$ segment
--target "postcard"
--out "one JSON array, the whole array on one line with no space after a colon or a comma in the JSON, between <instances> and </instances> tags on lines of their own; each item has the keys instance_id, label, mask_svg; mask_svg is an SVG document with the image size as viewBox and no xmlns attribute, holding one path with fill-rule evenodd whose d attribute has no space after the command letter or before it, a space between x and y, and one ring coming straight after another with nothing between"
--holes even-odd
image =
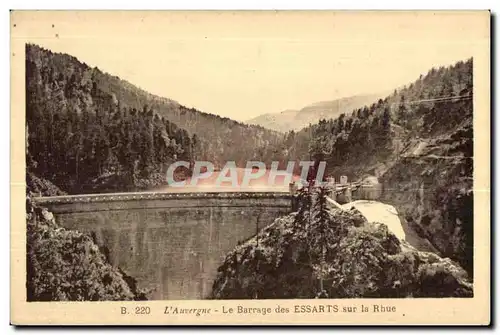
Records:
<instances>
[{"instance_id":1,"label":"postcard","mask_svg":"<svg viewBox=\"0 0 500 335\"><path fill-rule=\"evenodd\" d=\"M12 10L11 21L11 324L21 325L490 325L490 11L32 11Z\"/></svg>"}]
</instances>

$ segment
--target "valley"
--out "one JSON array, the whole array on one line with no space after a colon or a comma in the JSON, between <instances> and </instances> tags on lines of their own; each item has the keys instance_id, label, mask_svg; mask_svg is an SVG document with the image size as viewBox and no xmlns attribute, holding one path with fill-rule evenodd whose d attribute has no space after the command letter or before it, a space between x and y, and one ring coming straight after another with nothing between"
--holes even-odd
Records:
<instances>
[{"instance_id":1,"label":"valley","mask_svg":"<svg viewBox=\"0 0 500 335\"><path fill-rule=\"evenodd\" d=\"M121 246L136 243L145 258L156 267L165 265L158 274L148 267L148 285L155 285L151 278L162 277L161 291L181 299L186 280L190 296L220 299L263 297L269 298L356 297L401 297L472 296L473 268L473 102L473 59L462 60L446 67L433 68L410 83L388 93L361 95L323 102L277 114L265 114L244 123L188 108L172 99L155 96L117 77L87 65L74 57L30 44L26 47L27 197L42 198L57 195L70 202L72 196L93 199L93 195L110 196L120 194L156 208L174 208L171 215L144 207L129 208L130 230L114 232L119 221L100 207L87 219L88 231L81 235L71 235L78 222L73 222L59 238L69 242L83 238L86 245L103 250L97 261L123 289L105 297L144 298L147 294L125 283L130 280L120 269L129 262L120 258ZM349 202L343 210L325 205L327 189L298 189L298 210L288 208L289 181L282 175L274 186L267 182L272 162L285 171L288 162L325 162L325 179L332 178L360 182L376 181L381 187L379 202ZM219 171L229 161L234 162L240 183L248 161L261 161L267 169L262 178L244 188L218 184ZM192 171L196 161L211 161L218 171L191 187L176 188L169 184L166 176L169 165L179 161L190 162L173 177L190 183L198 171ZM38 243L43 233L34 221L47 222L48 231L57 230L56 224L44 210L35 205L29 223L34 245L30 250L35 260L40 251L34 246L47 250L53 241ZM181 206L183 197L199 197L211 193L203 210L190 213ZM188 256L199 246L194 232L209 239L208 247L199 257L210 262L208 270ZM170 259L159 250L152 250L144 236L152 240L161 237L158 246L168 248ZM170 247L176 243L182 244L183 264L174 263L177 251ZM452 282L448 287L430 288L441 276ZM180 242L171 240L166 222L173 225ZM299 182L300 171L295 168L287 173L293 182ZM93 229L103 233L104 240L92 239ZM362 258L356 256L355 245L363 243ZM166 230L155 236L153 223ZM275 287L276 277L286 283L283 287ZM33 272L45 275L35 262ZM214 227L225 231L226 241ZM304 281L303 288L296 285L297 278ZM230 200L231 192L241 200ZM238 206L252 208L247 213ZM345 264L351 264L354 269L346 270ZM74 295L66 292L63 300Z\"/></svg>"}]
</instances>

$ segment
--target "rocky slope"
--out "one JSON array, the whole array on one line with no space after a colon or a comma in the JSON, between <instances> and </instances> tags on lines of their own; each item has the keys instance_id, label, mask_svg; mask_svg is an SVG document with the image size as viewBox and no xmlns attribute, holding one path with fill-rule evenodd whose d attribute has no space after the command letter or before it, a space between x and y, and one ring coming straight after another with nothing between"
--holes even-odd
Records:
<instances>
[{"instance_id":1,"label":"rocky slope","mask_svg":"<svg viewBox=\"0 0 500 335\"><path fill-rule=\"evenodd\" d=\"M313 298L317 297L332 298L354 298L358 297L389 298L418 297L471 297L474 292L466 271L448 258L442 258L432 252L420 252L391 233L384 224L368 222L358 210L323 210L322 214L309 216L309 211L304 207L296 213L280 218L251 239L238 246L226 256L224 263L219 268L218 276L213 286L212 299L248 299Z\"/></svg>"},{"instance_id":2,"label":"rocky slope","mask_svg":"<svg viewBox=\"0 0 500 335\"><path fill-rule=\"evenodd\" d=\"M107 301L146 300L146 293L138 290L134 279L128 276L118 268L113 267L94 241L91 235L73 230L68 230L61 227L56 223L52 214L45 209L39 207L32 203L31 196L27 196L27 276L26 284L28 301Z\"/></svg>"}]
</instances>

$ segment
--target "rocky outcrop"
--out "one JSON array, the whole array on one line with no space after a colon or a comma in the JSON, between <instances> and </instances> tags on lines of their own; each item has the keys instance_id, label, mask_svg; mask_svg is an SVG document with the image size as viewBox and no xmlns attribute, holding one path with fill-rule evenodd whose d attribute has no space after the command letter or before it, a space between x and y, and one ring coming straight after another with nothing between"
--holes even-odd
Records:
<instances>
[{"instance_id":1,"label":"rocky outcrop","mask_svg":"<svg viewBox=\"0 0 500 335\"><path fill-rule=\"evenodd\" d=\"M74 230L63 229L56 223L53 215L45 209L32 204L30 197L27 198L27 301L99 301L146 300L146 293L141 291L136 287L134 279L128 276L121 270L112 266L93 239L91 235Z\"/></svg>"},{"instance_id":2,"label":"rocky outcrop","mask_svg":"<svg viewBox=\"0 0 500 335\"><path fill-rule=\"evenodd\" d=\"M473 295L473 289L466 272L459 265L447 258L442 258L433 253L418 251L407 243L398 239L383 223L369 223L357 209L348 210L334 209L326 211L325 220L320 224L306 211L300 211L278 219L251 239L238 246L228 254L218 270L218 275L213 286L212 298L219 299L313 298L317 297L340 298L373 297L384 298L421 297L469 297Z\"/></svg>"}]
</instances>

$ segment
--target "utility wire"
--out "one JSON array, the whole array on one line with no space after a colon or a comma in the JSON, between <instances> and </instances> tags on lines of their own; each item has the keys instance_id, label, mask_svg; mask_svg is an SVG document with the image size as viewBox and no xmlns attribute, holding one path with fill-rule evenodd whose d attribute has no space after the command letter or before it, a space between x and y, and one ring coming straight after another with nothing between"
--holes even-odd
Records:
<instances>
[{"instance_id":1,"label":"utility wire","mask_svg":"<svg viewBox=\"0 0 500 335\"><path fill-rule=\"evenodd\" d=\"M405 101L402 103L411 104L423 102L442 101L453 100L457 99L460 100L465 100L470 99L474 96L470 95L466 95L462 96L457 96L443 97L431 99L427 99L410 101ZM393 102L392 105L397 104L397 102ZM402 101L398 102L401 103L401 102Z\"/></svg>"}]
</instances>

